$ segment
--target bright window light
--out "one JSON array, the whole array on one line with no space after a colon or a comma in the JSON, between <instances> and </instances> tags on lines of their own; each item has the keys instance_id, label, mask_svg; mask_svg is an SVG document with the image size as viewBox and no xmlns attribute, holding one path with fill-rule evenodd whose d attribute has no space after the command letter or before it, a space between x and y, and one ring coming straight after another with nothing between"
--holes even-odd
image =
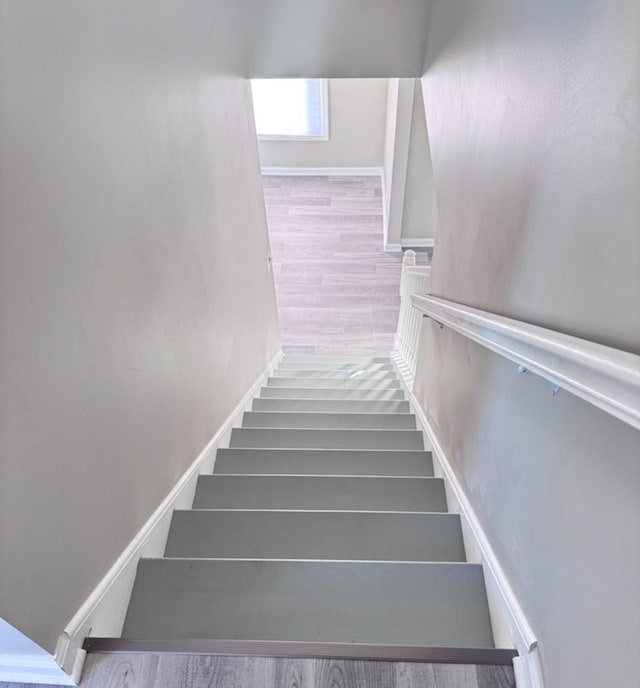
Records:
<instances>
[{"instance_id":1,"label":"bright window light","mask_svg":"<svg viewBox=\"0 0 640 688\"><path fill-rule=\"evenodd\" d=\"M324 79L258 79L251 81L257 133L262 138L282 138L327 139L326 92L326 84Z\"/></svg>"}]
</instances>

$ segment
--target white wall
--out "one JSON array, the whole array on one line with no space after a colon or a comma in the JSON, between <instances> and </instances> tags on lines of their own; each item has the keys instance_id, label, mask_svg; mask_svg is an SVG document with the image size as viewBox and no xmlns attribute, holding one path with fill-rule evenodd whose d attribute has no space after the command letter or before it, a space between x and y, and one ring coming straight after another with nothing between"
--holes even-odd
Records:
<instances>
[{"instance_id":1,"label":"white wall","mask_svg":"<svg viewBox=\"0 0 640 688\"><path fill-rule=\"evenodd\" d=\"M640 341L640 145L638 35L640 5L634 0L546 3L456 0L435 0L432 10L424 84L426 110L438 200L439 228L431 276L432 294L636 352ZM416 390L539 639L546 687L632 685L640 674L640 596L640 433L565 392L552 396L546 383L535 376L518 376L514 365L447 330L425 323Z\"/></svg>"},{"instance_id":2,"label":"white wall","mask_svg":"<svg viewBox=\"0 0 640 688\"><path fill-rule=\"evenodd\" d=\"M420 80L409 78L389 79L384 153L385 201L385 245L388 250L398 250L423 245L427 239L434 241L437 228L437 207L430 149L421 84Z\"/></svg>"},{"instance_id":3,"label":"white wall","mask_svg":"<svg viewBox=\"0 0 640 688\"><path fill-rule=\"evenodd\" d=\"M388 92L387 111L387 122L385 132L384 163L385 190L384 239L385 250L400 250L400 244L407 178L415 80L411 78L390 79Z\"/></svg>"},{"instance_id":4,"label":"white wall","mask_svg":"<svg viewBox=\"0 0 640 688\"><path fill-rule=\"evenodd\" d=\"M247 81L215 76L198 61L198 16L188 17L195 29L180 46L169 40L180 36L182 16L171 22L130 3L49 2L3 2L0 6L0 336L0 616L51 652L65 624L249 388L280 346L272 277L267 268L268 242L257 147ZM166 3L154 5L156 13L168 12Z\"/></svg>"},{"instance_id":5,"label":"white wall","mask_svg":"<svg viewBox=\"0 0 640 688\"><path fill-rule=\"evenodd\" d=\"M434 180L422 89L420 80L415 81L406 177L401 233L401 244L409 246L413 239L423 240L428 239L435 240L437 225L437 211Z\"/></svg>"},{"instance_id":6,"label":"white wall","mask_svg":"<svg viewBox=\"0 0 640 688\"><path fill-rule=\"evenodd\" d=\"M385 225L384 230L386 244L388 231L388 220L391 202L391 188L393 181L394 162L395 154L396 131L398 111L398 106L400 94L400 78L391 78L388 81L385 129L385 141L383 162L384 192L384 207Z\"/></svg>"},{"instance_id":7,"label":"white wall","mask_svg":"<svg viewBox=\"0 0 640 688\"><path fill-rule=\"evenodd\" d=\"M46 651L0 617L0 655L23 656L49 656Z\"/></svg>"},{"instance_id":8,"label":"white wall","mask_svg":"<svg viewBox=\"0 0 640 688\"><path fill-rule=\"evenodd\" d=\"M384 155L387 97L387 79L328 79L329 140L305 141L261 140L259 144L261 162L264 167L300 167L305 168L330 167L383 167Z\"/></svg>"}]
</instances>

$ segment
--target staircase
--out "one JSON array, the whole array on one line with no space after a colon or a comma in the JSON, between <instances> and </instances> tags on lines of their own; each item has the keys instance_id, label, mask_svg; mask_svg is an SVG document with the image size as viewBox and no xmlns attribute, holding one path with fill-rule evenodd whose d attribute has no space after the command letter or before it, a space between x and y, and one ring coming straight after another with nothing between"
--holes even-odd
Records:
<instances>
[{"instance_id":1,"label":"staircase","mask_svg":"<svg viewBox=\"0 0 640 688\"><path fill-rule=\"evenodd\" d=\"M140 560L122 638L145 640L154 648L287 656L335 656L509 664L513 651L495 650L481 566L466 563L459 515L448 514L443 480L433 476L433 461L388 358L335 358L286 356L243 417L242 427L233 429L229 448L218 449L213 475L200 475L192 510L174 512L164 558Z\"/></svg>"}]
</instances>

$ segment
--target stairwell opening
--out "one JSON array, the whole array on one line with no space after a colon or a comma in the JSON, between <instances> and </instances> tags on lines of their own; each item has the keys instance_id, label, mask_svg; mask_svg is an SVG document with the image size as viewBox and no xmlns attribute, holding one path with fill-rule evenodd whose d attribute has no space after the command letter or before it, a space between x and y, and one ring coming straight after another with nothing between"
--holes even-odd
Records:
<instances>
[{"instance_id":1,"label":"stairwell opening","mask_svg":"<svg viewBox=\"0 0 640 688\"><path fill-rule=\"evenodd\" d=\"M253 81L254 104L272 260L284 353L314 355L345 353L356 355L386 355L392 350L400 304L399 288L402 259L401 246L386 243L388 217L387 160L396 138L396 127L389 127L389 105L395 79L278 79ZM430 263L431 247L417 246L421 264Z\"/></svg>"}]
</instances>

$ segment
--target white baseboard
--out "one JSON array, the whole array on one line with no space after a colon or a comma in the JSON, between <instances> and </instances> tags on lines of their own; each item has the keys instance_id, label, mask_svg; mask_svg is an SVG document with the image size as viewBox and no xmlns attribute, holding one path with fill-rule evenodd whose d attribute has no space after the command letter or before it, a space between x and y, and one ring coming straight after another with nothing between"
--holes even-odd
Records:
<instances>
[{"instance_id":1,"label":"white baseboard","mask_svg":"<svg viewBox=\"0 0 640 688\"><path fill-rule=\"evenodd\" d=\"M400 244L402 249L419 248L433 248L435 245L435 238L425 238L400 238Z\"/></svg>"},{"instance_id":2,"label":"white baseboard","mask_svg":"<svg viewBox=\"0 0 640 688\"><path fill-rule=\"evenodd\" d=\"M71 676L62 670L52 655L42 654L0 654L0 684L9 683L75 686L78 682Z\"/></svg>"},{"instance_id":3,"label":"white baseboard","mask_svg":"<svg viewBox=\"0 0 640 688\"><path fill-rule=\"evenodd\" d=\"M59 666L79 682L85 655L82 645L85 637L92 636L112 637L120 635L135 578L138 561L144 557L162 557L173 511L191 508L199 474L212 473L217 449L228 445L232 428L240 425L243 412L247 410L259 389L282 356L281 351L267 366L223 424L112 566L104 577L83 603L59 637L54 656Z\"/></svg>"},{"instance_id":4,"label":"white baseboard","mask_svg":"<svg viewBox=\"0 0 640 688\"><path fill-rule=\"evenodd\" d=\"M385 242L384 247L384 251L387 252L402 252L402 245L399 243L393 243Z\"/></svg>"},{"instance_id":5,"label":"white baseboard","mask_svg":"<svg viewBox=\"0 0 640 688\"><path fill-rule=\"evenodd\" d=\"M383 171L381 167L287 167L265 166L261 168L262 175L267 176L382 176Z\"/></svg>"},{"instance_id":6,"label":"white baseboard","mask_svg":"<svg viewBox=\"0 0 640 688\"><path fill-rule=\"evenodd\" d=\"M406 366L397 352L392 352L391 358L408 395L411 408L425 436L425 446L431 447L436 477L444 478L449 512L460 514L467 561L482 564L495 642L497 647L515 647L520 655L514 660L514 669L518 688L544 688L537 638L522 609L477 516L438 439L432 426L413 392L414 377L406 374Z\"/></svg>"}]
</instances>

